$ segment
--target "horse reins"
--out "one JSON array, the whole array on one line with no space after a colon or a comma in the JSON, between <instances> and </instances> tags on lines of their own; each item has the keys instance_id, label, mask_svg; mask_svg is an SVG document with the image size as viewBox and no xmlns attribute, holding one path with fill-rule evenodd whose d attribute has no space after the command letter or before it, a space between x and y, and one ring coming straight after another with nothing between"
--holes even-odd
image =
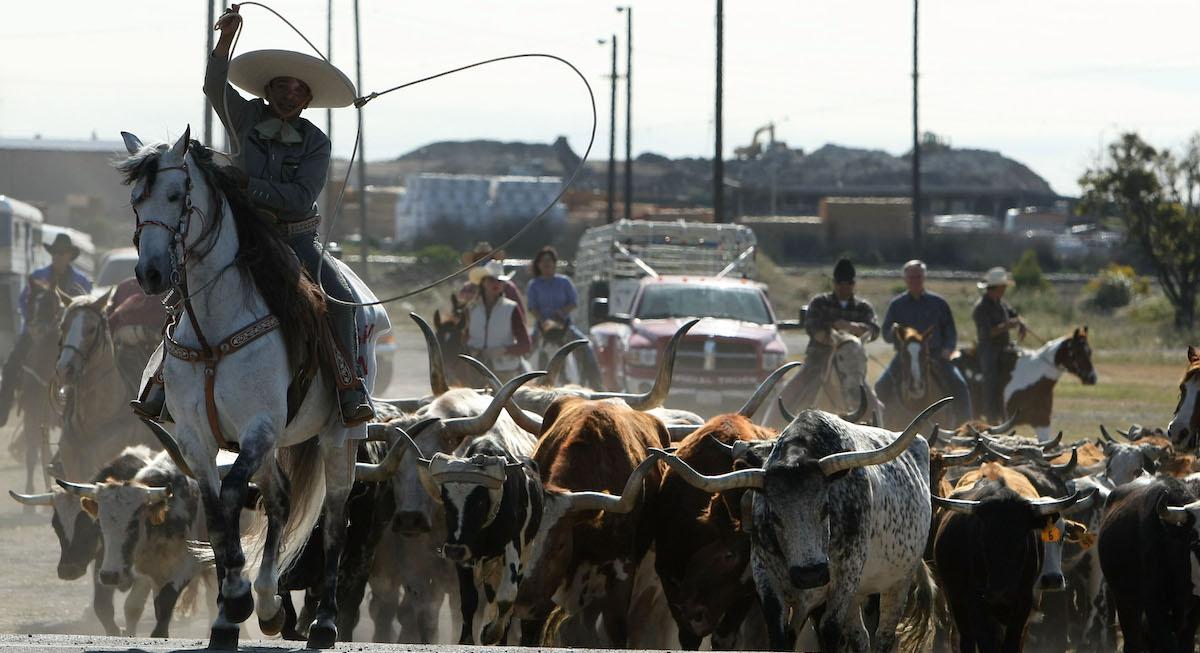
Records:
<instances>
[{"instance_id":1,"label":"horse reins","mask_svg":"<svg viewBox=\"0 0 1200 653\"><path fill-rule=\"evenodd\" d=\"M228 442L221 431L215 397L215 382L217 366L221 359L278 327L280 323L278 318L270 314L237 331L213 347L205 336L196 318L192 300L195 295L188 290L187 269L188 254L191 250L186 241L190 230L192 213L198 212L192 201L191 194L193 187L186 151L181 165L157 168L156 173L177 169L185 174L185 188L180 215L175 228L160 220L142 220L137 211L136 202L131 203L137 220L133 240L136 248L142 230L150 225L165 229L171 236L172 241L170 249L172 287L180 296L179 300L200 345L199 350L181 344L172 337L176 323L174 318L165 326L163 343L165 352L185 362L204 364L204 389L206 414L212 436L221 449L236 451L237 446ZM200 290L210 287L232 263L219 270ZM146 198L150 192L148 183L138 201Z\"/></svg>"}]
</instances>

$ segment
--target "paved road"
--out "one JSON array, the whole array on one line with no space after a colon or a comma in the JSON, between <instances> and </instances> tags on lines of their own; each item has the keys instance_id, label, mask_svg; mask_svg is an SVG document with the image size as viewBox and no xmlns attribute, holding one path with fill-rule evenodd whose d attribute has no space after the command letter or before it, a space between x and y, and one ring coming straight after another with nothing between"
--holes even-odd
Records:
<instances>
[{"instance_id":1,"label":"paved road","mask_svg":"<svg viewBox=\"0 0 1200 653\"><path fill-rule=\"evenodd\" d=\"M78 651L94 653L113 651L133 651L151 653L204 650L208 642L198 639L158 639L63 635L0 635L0 649L6 653L59 653L63 651ZM340 643L329 651L343 653L396 653L402 651L449 653L487 650L492 651L505 649L443 645L432 646L397 644L378 644L359 642ZM248 640L241 642L240 651L294 651L303 650L302 643L276 640ZM570 651L574 653L587 653L588 649L548 649L542 648L535 651ZM521 649L527 651L535 649Z\"/></svg>"}]
</instances>

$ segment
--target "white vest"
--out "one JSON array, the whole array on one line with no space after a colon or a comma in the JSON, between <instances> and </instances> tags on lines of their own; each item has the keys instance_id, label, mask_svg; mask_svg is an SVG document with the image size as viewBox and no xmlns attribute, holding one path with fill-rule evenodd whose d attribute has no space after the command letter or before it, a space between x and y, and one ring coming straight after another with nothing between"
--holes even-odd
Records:
<instances>
[{"instance_id":1,"label":"white vest","mask_svg":"<svg viewBox=\"0 0 1200 653\"><path fill-rule=\"evenodd\" d=\"M473 305L469 313L468 334L468 347L475 351L498 347L508 347L517 343L516 337L512 330L512 318L518 304L501 295L489 314L481 298ZM497 371L512 371L521 366L520 356L504 355L492 355L487 363Z\"/></svg>"}]
</instances>

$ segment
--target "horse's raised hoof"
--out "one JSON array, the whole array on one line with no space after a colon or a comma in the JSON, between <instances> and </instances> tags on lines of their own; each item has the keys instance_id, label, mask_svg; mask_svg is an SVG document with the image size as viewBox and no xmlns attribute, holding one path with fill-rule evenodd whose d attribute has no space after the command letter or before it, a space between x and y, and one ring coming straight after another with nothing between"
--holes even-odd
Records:
<instances>
[{"instance_id":1,"label":"horse's raised hoof","mask_svg":"<svg viewBox=\"0 0 1200 653\"><path fill-rule=\"evenodd\" d=\"M235 625L226 625L222 626L213 626L210 630L209 650L236 651L238 647L239 627Z\"/></svg>"},{"instance_id":2,"label":"horse's raised hoof","mask_svg":"<svg viewBox=\"0 0 1200 653\"><path fill-rule=\"evenodd\" d=\"M239 624L246 621L250 617L254 610L254 599L248 587L242 595L230 597L224 597L222 608L226 620L233 624Z\"/></svg>"},{"instance_id":3,"label":"horse's raised hoof","mask_svg":"<svg viewBox=\"0 0 1200 653\"><path fill-rule=\"evenodd\" d=\"M331 622L325 622L321 620L317 620L310 626L307 644L307 648L312 649L327 649L333 647L337 640L338 631L335 625Z\"/></svg>"},{"instance_id":4,"label":"horse's raised hoof","mask_svg":"<svg viewBox=\"0 0 1200 653\"><path fill-rule=\"evenodd\" d=\"M267 620L263 620L260 616L259 621L260 629L264 635L272 637L279 634L283 629L287 616L286 611L281 605L274 616Z\"/></svg>"}]
</instances>

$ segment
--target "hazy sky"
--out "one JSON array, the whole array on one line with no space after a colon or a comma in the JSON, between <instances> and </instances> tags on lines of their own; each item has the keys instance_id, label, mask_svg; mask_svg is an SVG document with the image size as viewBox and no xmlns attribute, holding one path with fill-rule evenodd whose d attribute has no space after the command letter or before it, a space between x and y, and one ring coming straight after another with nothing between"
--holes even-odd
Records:
<instances>
[{"instance_id":1,"label":"hazy sky","mask_svg":"<svg viewBox=\"0 0 1200 653\"><path fill-rule=\"evenodd\" d=\"M926 0L921 5L922 127L946 137L955 146L998 150L1042 173L1059 193L1076 194L1078 174L1094 159L1101 139L1111 139L1119 129L1136 129L1157 145L1178 146L1196 127L1200 93L1200 46L1194 37L1200 6L1195 0L1013 0ZM189 122L197 134L201 129L206 10L201 0L39 0L5 3L5 21L0 27L0 137L116 138L122 128L147 139L177 136ZM827 142L903 153L911 140L911 3L900 0L833 2L730 0L725 3L725 153L748 142L755 127L774 120L779 138L809 151ZM618 32L624 68L624 19L609 2L593 0L411 1L362 0L364 89L377 90L482 58L543 50L578 64L596 90L600 123L595 156L607 156L609 49L595 40ZM586 92L569 70L549 61L499 64L382 97L365 108L368 159L390 158L432 141L483 138L548 142L562 133L582 152L591 121ZM634 150L711 157L714 74L714 5L711 0L634 0ZM306 50L307 46L268 11L249 5L238 51L278 47ZM324 49L326 0L279 0L270 3ZM352 2L335 0L334 62L354 79ZM354 109L335 110L334 152L346 156L352 143ZM305 114L323 127L323 111Z\"/></svg>"}]
</instances>

